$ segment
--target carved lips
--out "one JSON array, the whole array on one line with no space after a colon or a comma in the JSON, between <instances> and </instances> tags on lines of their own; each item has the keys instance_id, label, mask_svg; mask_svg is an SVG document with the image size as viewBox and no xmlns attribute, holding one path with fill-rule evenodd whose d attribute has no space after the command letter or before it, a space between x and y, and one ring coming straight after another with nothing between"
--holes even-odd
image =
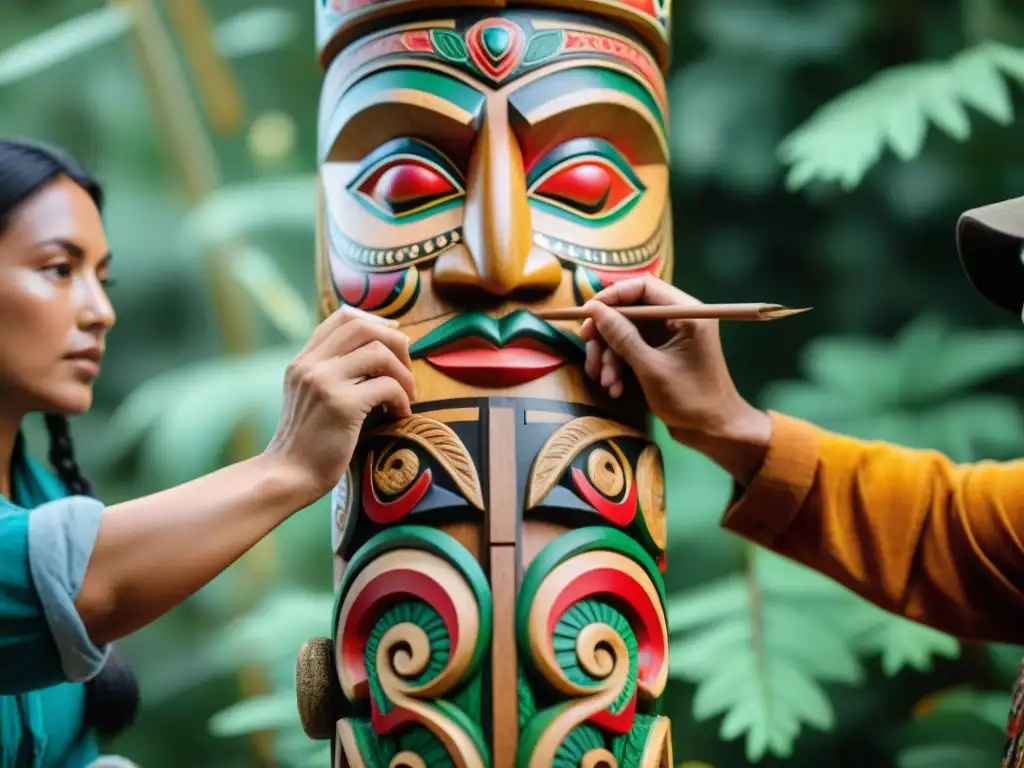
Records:
<instances>
[{"instance_id":1,"label":"carved lips","mask_svg":"<svg viewBox=\"0 0 1024 768\"><path fill-rule=\"evenodd\" d=\"M585 354L584 344L579 338L536 317L525 310L518 310L497 320L481 312L460 314L432 331L412 345L410 352L413 358L425 359L436 368L452 378L472 386L489 387L516 386L544 376L571 360L582 360Z\"/></svg>"}]
</instances>

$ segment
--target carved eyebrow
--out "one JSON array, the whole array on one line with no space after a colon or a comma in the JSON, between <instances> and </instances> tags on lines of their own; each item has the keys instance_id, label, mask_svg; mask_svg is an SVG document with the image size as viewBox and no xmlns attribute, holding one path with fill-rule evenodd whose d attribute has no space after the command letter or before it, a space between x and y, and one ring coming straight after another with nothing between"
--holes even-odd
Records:
<instances>
[{"instance_id":1,"label":"carved eyebrow","mask_svg":"<svg viewBox=\"0 0 1024 768\"><path fill-rule=\"evenodd\" d=\"M375 106L398 103L428 109L463 127L473 126L481 121L486 97L483 93L456 79L439 72L413 67L405 67L379 71L359 81L349 88L339 100L328 122L319 151L321 160L326 158L346 127L354 118Z\"/></svg>"},{"instance_id":2,"label":"carved eyebrow","mask_svg":"<svg viewBox=\"0 0 1024 768\"><path fill-rule=\"evenodd\" d=\"M552 94L568 95L584 91L616 91L631 96L638 101L651 113L663 133L667 133L667 125L662 110L647 88L632 77L613 69L592 65L587 65L559 71L533 81L509 94L509 100L527 121L532 122L531 114L552 101Z\"/></svg>"},{"instance_id":3,"label":"carved eyebrow","mask_svg":"<svg viewBox=\"0 0 1024 768\"><path fill-rule=\"evenodd\" d=\"M635 112L649 128L660 153L662 162L668 162L667 124L662 110L647 88L632 77L617 70L591 65L587 65L559 71L537 79L510 93L508 97L510 105L527 125L535 125L550 118L584 107L596 109L600 104L617 105Z\"/></svg>"}]
</instances>

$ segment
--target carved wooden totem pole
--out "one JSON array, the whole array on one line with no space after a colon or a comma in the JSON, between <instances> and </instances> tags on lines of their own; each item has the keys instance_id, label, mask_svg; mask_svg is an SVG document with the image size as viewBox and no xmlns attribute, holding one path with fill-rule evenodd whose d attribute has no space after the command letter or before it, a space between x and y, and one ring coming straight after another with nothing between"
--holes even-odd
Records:
<instances>
[{"instance_id":1,"label":"carved wooden totem pole","mask_svg":"<svg viewBox=\"0 0 1024 768\"><path fill-rule=\"evenodd\" d=\"M663 572L666 530L662 459L647 432L642 402L608 401L583 373L584 348L573 322L546 322L531 313L539 308L579 305L618 279L648 273L669 277L672 261L667 134L668 7L657 0L547 0L543 8L506 6L484 0L316 0L320 58L325 73L319 116L319 219L317 263L322 316L345 304L398 321L410 340L418 398L412 418L374 417L333 503L336 603L332 639L306 643L298 661L299 706L308 735L332 741L335 766L659 768L673 766L669 722L660 714L668 664Z\"/></svg>"}]
</instances>

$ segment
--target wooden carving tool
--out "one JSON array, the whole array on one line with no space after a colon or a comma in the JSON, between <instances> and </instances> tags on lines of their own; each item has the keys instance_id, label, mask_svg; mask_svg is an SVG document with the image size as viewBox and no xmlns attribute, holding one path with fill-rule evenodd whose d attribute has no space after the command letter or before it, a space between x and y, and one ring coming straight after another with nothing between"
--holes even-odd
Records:
<instances>
[{"instance_id":1,"label":"wooden carving tool","mask_svg":"<svg viewBox=\"0 0 1024 768\"><path fill-rule=\"evenodd\" d=\"M661 320L708 319L748 321L772 321L808 311L812 308L789 308L778 304L758 303L736 303L732 304L652 305L613 307L628 319ZM537 317L546 320L582 320L590 317L590 312L586 306L543 309L532 312Z\"/></svg>"}]
</instances>

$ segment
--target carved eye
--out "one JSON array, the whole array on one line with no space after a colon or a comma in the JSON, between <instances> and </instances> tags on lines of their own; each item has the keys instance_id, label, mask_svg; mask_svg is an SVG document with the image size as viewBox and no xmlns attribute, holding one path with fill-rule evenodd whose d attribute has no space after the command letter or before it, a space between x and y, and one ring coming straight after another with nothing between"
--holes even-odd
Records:
<instances>
[{"instance_id":1,"label":"carved eye","mask_svg":"<svg viewBox=\"0 0 1024 768\"><path fill-rule=\"evenodd\" d=\"M621 494L625 486L625 474L622 464L611 452L602 448L598 448L590 453L587 463L587 474L596 489L609 498L616 498Z\"/></svg>"},{"instance_id":2,"label":"carved eye","mask_svg":"<svg viewBox=\"0 0 1024 768\"><path fill-rule=\"evenodd\" d=\"M392 496L396 495L407 489L419 475L419 457L409 448L404 448L389 454L386 453L375 469L373 475L377 486L385 493Z\"/></svg>"},{"instance_id":3,"label":"carved eye","mask_svg":"<svg viewBox=\"0 0 1024 768\"><path fill-rule=\"evenodd\" d=\"M386 143L364 160L363 167L349 186L350 191L372 212L389 220L436 213L439 205L460 199L466 192L457 172L445 157L428 145L416 141L402 139Z\"/></svg>"},{"instance_id":4,"label":"carved eye","mask_svg":"<svg viewBox=\"0 0 1024 768\"><path fill-rule=\"evenodd\" d=\"M561 146L544 157L531 172L530 193L534 200L552 207L560 212L592 221L605 222L625 214L646 190L627 161L616 149L606 142L594 139L578 139Z\"/></svg>"}]
</instances>

